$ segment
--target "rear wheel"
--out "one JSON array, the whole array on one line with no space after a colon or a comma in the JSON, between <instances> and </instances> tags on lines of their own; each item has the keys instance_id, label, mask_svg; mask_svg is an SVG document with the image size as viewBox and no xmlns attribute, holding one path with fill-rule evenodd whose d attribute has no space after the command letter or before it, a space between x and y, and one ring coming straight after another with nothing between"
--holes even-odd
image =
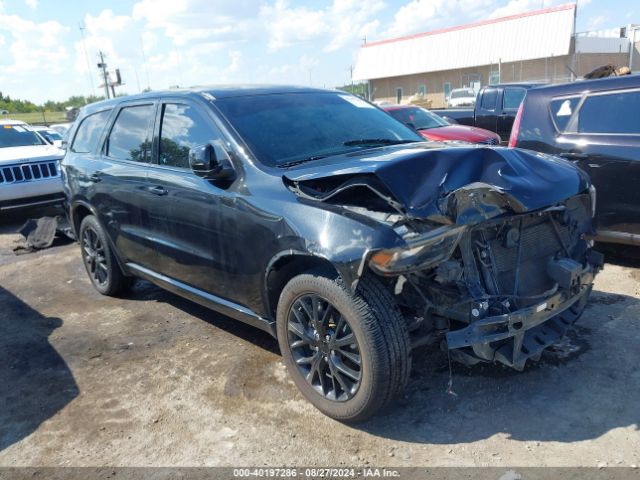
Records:
<instances>
[{"instance_id":1,"label":"rear wheel","mask_svg":"<svg viewBox=\"0 0 640 480\"><path fill-rule=\"evenodd\" d=\"M293 278L285 287L280 297L277 314L278 339L285 363L294 381L305 397L321 411L331 417L343 421L361 421L371 416L403 390L407 382L410 368L410 345L405 323L398 310L390 293L373 277L362 277L356 293L350 293L340 281L320 274L308 273Z\"/></svg>"},{"instance_id":2,"label":"rear wheel","mask_svg":"<svg viewBox=\"0 0 640 480\"><path fill-rule=\"evenodd\" d=\"M128 289L133 283L132 279L124 275L120 268L108 242L105 232L95 216L89 215L82 220L79 231L79 239L82 257L86 270L93 285L100 294L114 296Z\"/></svg>"}]
</instances>

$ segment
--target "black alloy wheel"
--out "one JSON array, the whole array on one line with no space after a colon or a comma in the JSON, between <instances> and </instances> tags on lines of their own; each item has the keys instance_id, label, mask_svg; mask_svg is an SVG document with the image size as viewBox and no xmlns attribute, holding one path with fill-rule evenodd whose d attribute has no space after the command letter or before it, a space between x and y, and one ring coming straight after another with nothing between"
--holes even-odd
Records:
<instances>
[{"instance_id":1,"label":"black alloy wheel","mask_svg":"<svg viewBox=\"0 0 640 480\"><path fill-rule=\"evenodd\" d=\"M322 396L333 401L345 401L351 399L356 393L360 385L362 374L361 356L356 337L348 321L328 300L316 294L305 294L296 299L289 310L288 319L288 341L293 357L300 372L310 385Z\"/></svg>"},{"instance_id":2,"label":"black alloy wheel","mask_svg":"<svg viewBox=\"0 0 640 480\"><path fill-rule=\"evenodd\" d=\"M97 218L91 214L83 218L79 229L78 236L81 248L81 255L88 275L95 289L103 295L114 296L128 290L133 284L133 278L125 275L121 269L109 243L105 232Z\"/></svg>"},{"instance_id":3,"label":"black alloy wheel","mask_svg":"<svg viewBox=\"0 0 640 480\"><path fill-rule=\"evenodd\" d=\"M100 237L93 227L89 226L83 230L81 240L83 257L87 271L93 282L99 286L103 286L107 284L109 280L109 270L104 246Z\"/></svg>"}]
</instances>

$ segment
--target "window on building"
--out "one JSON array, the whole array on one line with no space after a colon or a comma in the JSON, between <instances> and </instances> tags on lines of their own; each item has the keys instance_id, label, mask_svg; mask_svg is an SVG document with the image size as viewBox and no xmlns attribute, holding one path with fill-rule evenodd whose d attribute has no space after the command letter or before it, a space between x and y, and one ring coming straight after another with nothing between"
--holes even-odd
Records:
<instances>
[{"instance_id":1,"label":"window on building","mask_svg":"<svg viewBox=\"0 0 640 480\"><path fill-rule=\"evenodd\" d=\"M195 108L184 104L164 104L160 134L159 155L159 164L162 165L183 168L189 168L189 150L196 146L205 145L219 139L222 135Z\"/></svg>"},{"instance_id":2,"label":"window on building","mask_svg":"<svg viewBox=\"0 0 640 480\"><path fill-rule=\"evenodd\" d=\"M71 151L77 153L89 153L93 151L93 148L98 139L99 132L104 128L111 110L106 110L92 114L84 118L78 128L71 147Z\"/></svg>"},{"instance_id":3,"label":"window on building","mask_svg":"<svg viewBox=\"0 0 640 480\"><path fill-rule=\"evenodd\" d=\"M450 97L452 88L451 87L451 83L449 82L444 82L443 88L445 99L445 101L448 101Z\"/></svg>"},{"instance_id":4,"label":"window on building","mask_svg":"<svg viewBox=\"0 0 640 480\"><path fill-rule=\"evenodd\" d=\"M622 92L600 95L593 95L586 98L578 114L578 132L583 133L639 134L640 134L640 100L640 90L631 92Z\"/></svg>"},{"instance_id":5,"label":"window on building","mask_svg":"<svg viewBox=\"0 0 640 480\"><path fill-rule=\"evenodd\" d=\"M477 93L481 86L481 78L480 74L476 73L464 74L461 79L462 87L465 88L465 87L474 89Z\"/></svg>"},{"instance_id":6,"label":"window on building","mask_svg":"<svg viewBox=\"0 0 640 480\"><path fill-rule=\"evenodd\" d=\"M553 121L558 131L563 132L565 131L573 115L581 97L572 97L574 98L554 99L550 104L550 113Z\"/></svg>"},{"instance_id":7,"label":"window on building","mask_svg":"<svg viewBox=\"0 0 640 480\"><path fill-rule=\"evenodd\" d=\"M115 159L136 161L141 162L149 162L151 143L149 140L148 129L150 121L153 117L154 113L154 105L141 105L137 106L125 107L120 111L108 138L107 149L107 155Z\"/></svg>"},{"instance_id":8,"label":"window on building","mask_svg":"<svg viewBox=\"0 0 640 480\"><path fill-rule=\"evenodd\" d=\"M494 85L500 83L500 74L499 70L493 70L489 72L489 85Z\"/></svg>"},{"instance_id":9,"label":"window on building","mask_svg":"<svg viewBox=\"0 0 640 480\"><path fill-rule=\"evenodd\" d=\"M400 104L402 100L403 93L403 89L399 87L396 90L396 103Z\"/></svg>"},{"instance_id":10,"label":"window on building","mask_svg":"<svg viewBox=\"0 0 640 480\"><path fill-rule=\"evenodd\" d=\"M481 107L485 110L495 110L496 106L498 93L495 88L488 88L484 90L482 96Z\"/></svg>"},{"instance_id":11,"label":"window on building","mask_svg":"<svg viewBox=\"0 0 640 480\"><path fill-rule=\"evenodd\" d=\"M505 87L503 95L503 110L517 110L524 98L526 93L526 89L518 87Z\"/></svg>"},{"instance_id":12,"label":"window on building","mask_svg":"<svg viewBox=\"0 0 640 480\"><path fill-rule=\"evenodd\" d=\"M423 97L426 95L426 85L422 84L418 86L418 94Z\"/></svg>"}]
</instances>

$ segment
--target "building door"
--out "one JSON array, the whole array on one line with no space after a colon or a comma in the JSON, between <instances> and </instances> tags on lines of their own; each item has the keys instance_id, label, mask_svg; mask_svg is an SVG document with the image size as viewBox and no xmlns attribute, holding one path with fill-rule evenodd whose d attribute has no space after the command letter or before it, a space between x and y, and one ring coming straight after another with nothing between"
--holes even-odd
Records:
<instances>
[{"instance_id":1,"label":"building door","mask_svg":"<svg viewBox=\"0 0 640 480\"><path fill-rule=\"evenodd\" d=\"M396 103L399 104L400 104L402 100L403 92L402 87L401 89L400 87L396 89Z\"/></svg>"},{"instance_id":2,"label":"building door","mask_svg":"<svg viewBox=\"0 0 640 480\"><path fill-rule=\"evenodd\" d=\"M445 100L445 104L448 102L451 94L451 83L449 82L444 82L443 88Z\"/></svg>"}]
</instances>

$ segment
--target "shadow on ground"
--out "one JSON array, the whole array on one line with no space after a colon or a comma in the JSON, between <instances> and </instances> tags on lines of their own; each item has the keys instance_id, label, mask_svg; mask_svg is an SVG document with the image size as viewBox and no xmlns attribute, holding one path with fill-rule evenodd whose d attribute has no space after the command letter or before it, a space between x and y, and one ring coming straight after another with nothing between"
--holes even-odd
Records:
<instances>
[{"instance_id":1,"label":"shadow on ground","mask_svg":"<svg viewBox=\"0 0 640 480\"><path fill-rule=\"evenodd\" d=\"M0 399L0 451L30 435L45 421L53 416L78 396L79 391L69 367L49 342L48 338L53 331L61 326L63 321L58 318L45 317L0 286Z\"/></svg>"}]
</instances>

